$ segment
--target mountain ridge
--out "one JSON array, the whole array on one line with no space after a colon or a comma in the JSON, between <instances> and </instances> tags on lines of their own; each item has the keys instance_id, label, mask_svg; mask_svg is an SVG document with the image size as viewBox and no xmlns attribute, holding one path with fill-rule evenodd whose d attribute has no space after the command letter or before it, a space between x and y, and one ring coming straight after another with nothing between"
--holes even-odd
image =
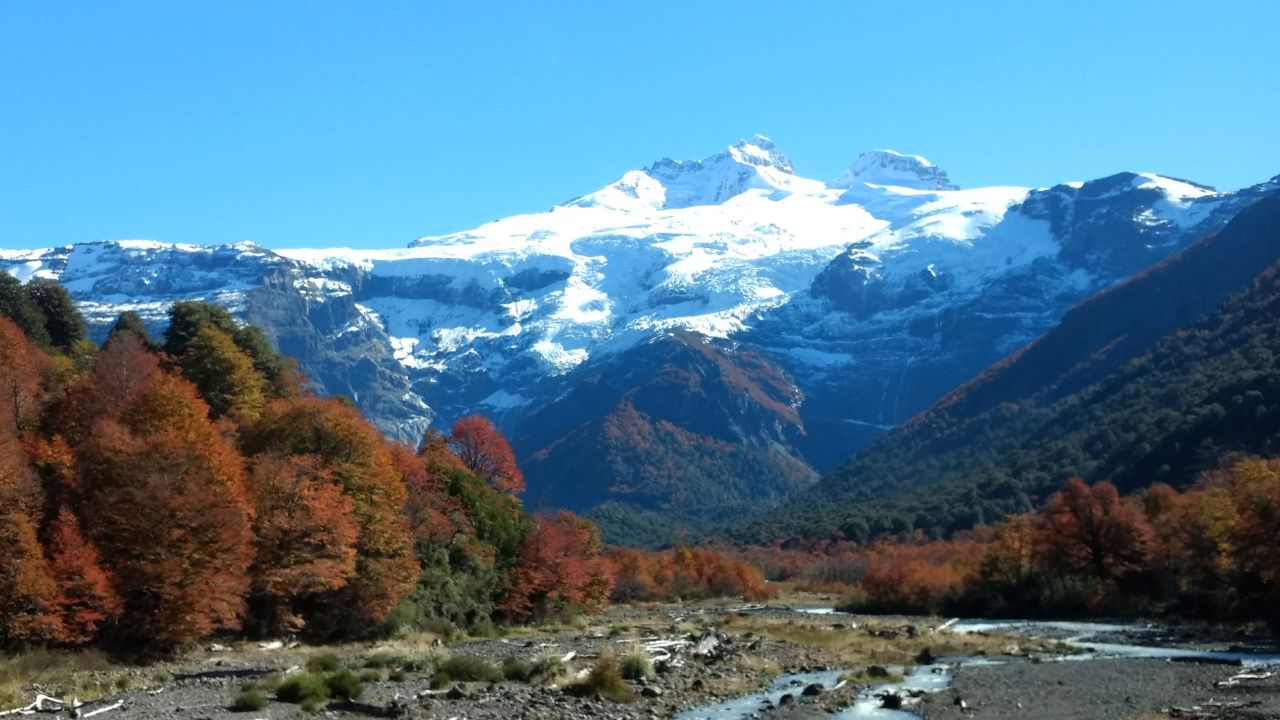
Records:
<instances>
[{"instance_id":1,"label":"mountain ridge","mask_svg":"<svg viewBox=\"0 0 1280 720\"><path fill-rule=\"evenodd\" d=\"M1264 186L1226 193L1150 173L1126 173L1039 189L1010 187L943 189L855 182L846 187L798 176L773 142L757 137L699 161L658 163L547 212L512 216L470 230L422 239L401 250L266 249L247 243L211 247L128 241L35 251L0 251L0 266L23 279L49 275L65 282L96 333L103 333L120 310L132 309L156 326L170 302L186 299L217 301L263 329L325 392L347 394L388 434L415 441L427 429L476 411L495 417L529 462L556 463L580 485L576 494L531 481L530 497L601 497L600 488L632 487L600 458L573 452L538 427L601 427L615 406L591 408L568 401L575 387L604 374L618 380L618 396L667 383L660 345L685 332L708 343L716 358L686 354L693 378L758 373L792 379L797 430L781 434L746 417L769 417L770 398L741 387L685 383L688 393L723 392L727 402L707 404L720 416L671 419L640 412L654 428L671 427L669 450L697 454L726 440L707 429L733 425L763 477L798 477L831 469L869 440L909 418L991 363L1052 327L1075 303L1154 264L1223 225ZM919 157L881 154L879 158L903 158L904 183L954 187L946 173ZM663 480L676 497L706 481L690 475ZM655 498L650 509L673 506L670 498Z\"/></svg>"}]
</instances>

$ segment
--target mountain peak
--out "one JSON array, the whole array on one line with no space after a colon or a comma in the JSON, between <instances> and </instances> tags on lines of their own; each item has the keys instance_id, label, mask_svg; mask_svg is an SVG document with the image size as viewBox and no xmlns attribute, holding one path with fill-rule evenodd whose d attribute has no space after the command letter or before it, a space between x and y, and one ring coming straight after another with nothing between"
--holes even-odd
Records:
<instances>
[{"instance_id":1,"label":"mountain peak","mask_svg":"<svg viewBox=\"0 0 1280 720\"><path fill-rule=\"evenodd\" d=\"M741 140L728 148L728 154L734 160L740 163L771 168L790 174L795 174L790 160L778 150L776 145L771 139L756 133L751 140Z\"/></svg>"},{"instance_id":2,"label":"mountain peak","mask_svg":"<svg viewBox=\"0 0 1280 720\"><path fill-rule=\"evenodd\" d=\"M959 189L949 178L946 172L925 158L917 155L909 155L886 149L863 152L836 182L835 186L848 188L860 183L901 187L924 190L954 190Z\"/></svg>"}]
</instances>

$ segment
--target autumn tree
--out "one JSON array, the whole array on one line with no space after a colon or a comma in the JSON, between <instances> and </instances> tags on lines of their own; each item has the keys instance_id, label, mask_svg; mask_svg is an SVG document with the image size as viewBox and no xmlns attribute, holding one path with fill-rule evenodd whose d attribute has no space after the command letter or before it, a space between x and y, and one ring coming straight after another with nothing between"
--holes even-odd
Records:
<instances>
[{"instance_id":1,"label":"autumn tree","mask_svg":"<svg viewBox=\"0 0 1280 720\"><path fill-rule=\"evenodd\" d=\"M43 551L37 539L35 522L20 506L0 506L0 641L55 639L62 631L57 612L58 588L49 571Z\"/></svg>"},{"instance_id":2,"label":"autumn tree","mask_svg":"<svg viewBox=\"0 0 1280 720\"><path fill-rule=\"evenodd\" d=\"M627 602L649 600L655 597L659 591L653 575L654 558L652 554L641 550L629 548L611 548L607 554L615 580L611 598L617 602Z\"/></svg>"},{"instance_id":3,"label":"autumn tree","mask_svg":"<svg viewBox=\"0 0 1280 720\"><path fill-rule=\"evenodd\" d=\"M252 557L250 515L240 457L208 419L208 409L190 383L162 372L153 374L147 386L109 392L130 399L126 406L97 420L78 450L82 492L80 507L93 509L82 516L86 533L101 551L104 564L114 579L125 608L113 630L114 640L153 652L170 650L205 636L218 629L239 627L249 582L248 569ZM139 348L137 338L121 338L115 341Z\"/></svg>"},{"instance_id":4,"label":"autumn tree","mask_svg":"<svg viewBox=\"0 0 1280 720\"><path fill-rule=\"evenodd\" d=\"M49 571L58 588L56 606L62 628L56 639L71 644L82 644L94 639L105 621L118 615L121 610L121 603L101 565L100 557L95 547L83 538L78 518L65 506L58 511L50 532L50 538L47 544Z\"/></svg>"},{"instance_id":5,"label":"autumn tree","mask_svg":"<svg viewBox=\"0 0 1280 720\"><path fill-rule=\"evenodd\" d=\"M515 457L508 441L487 418L479 415L472 415L461 418L452 426L448 439L450 449L470 471L496 488L506 492L517 493L524 490L524 477L517 465Z\"/></svg>"},{"instance_id":6,"label":"autumn tree","mask_svg":"<svg viewBox=\"0 0 1280 720\"><path fill-rule=\"evenodd\" d=\"M518 563L510 575L508 595L499 608L515 619L556 616L581 611L592 613L601 611L607 602L613 582L609 564L602 556L603 547L596 526L566 510L554 516L537 516L534 529L520 546Z\"/></svg>"},{"instance_id":7,"label":"autumn tree","mask_svg":"<svg viewBox=\"0 0 1280 720\"><path fill-rule=\"evenodd\" d=\"M16 435L34 424L38 418L42 396L42 378L48 367L48 357L29 341L20 327L8 319L0 317L0 368L4 368L0 375L0 434Z\"/></svg>"},{"instance_id":8,"label":"autumn tree","mask_svg":"<svg viewBox=\"0 0 1280 720\"><path fill-rule=\"evenodd\" d=\"M1041 557L1046 565L1092 577L1101 582L1114 580L1143 566L1151 531L1138 503L1131 499L1122 499L1114 485L1103 480L1091 486L1077 477L1068 482L1064 490L1052 496L1043 514L1037 536Z\"/></svg>"},{"instance_id":9,"label":"autumn tree","mask_svg":"<svg viewBox=\"0 0 1280 720\"><path fill-rule=\"evenodd\" d=\"M292 401L280 400L269 403L257 421L242 428L242 445L247 455L311 455L353 503L352 514L359 529L356 545L356 568L348 583L316 600L314 615L305 619L314 631L348 634L366 630L385 619L400 600L412 591L417 579L419 567L413 553L413 542L402 511L406 500L406 490L385 440L353 407L335 399L304 398Z\"/></svg>"},{"instance_id":10,"label":"autumn tree","mask_svg":"<svg viewBox=\"0 0 1280 720\"><path fill-rule=\"evenodd\" d=\"M195 384L204 400L208 403L212 416L216 418L234 411L253 417L260 412L265 402L262 376L255 369L252 358L235 344L231 336L211 324L198 330L194 338L187 344L185 352L179 361L184 376Z\"/></svg>"},{"instance_id":11,"label":"autumn tree","mask_svg":"<svg viewBox=\"0 0 1280 720\"><path fill-rule=\"evenodd\" d=\"M251 568L252 580L250 602L252 623L260 634L270 635L301 630L305 622L296 605L310 597L342 588L355 572L359 530L352 516L353 504L316 455L288 456L265 454L254 458L249 480L254 509L255 560Z\"/></svg>"}]
</instances>

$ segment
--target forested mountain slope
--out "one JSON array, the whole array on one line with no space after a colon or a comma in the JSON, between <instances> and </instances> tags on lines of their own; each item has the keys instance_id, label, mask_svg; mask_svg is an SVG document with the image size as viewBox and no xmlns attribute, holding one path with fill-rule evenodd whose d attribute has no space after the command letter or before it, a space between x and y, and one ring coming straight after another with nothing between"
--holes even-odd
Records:
<instances>
[{"instance_id":1,"label":"forested mountain slope","mask_svg":"<svg viewBox=\"0 0 1280 720\"><path fill-rule=\"evenodd\" d=\"M1219 232L1148 272L1069 311L1058 326L901 427L885 435L781 511L729 531L736 537L757 540L841 532L854 538L918 528L938 534L1000 519L1007 512L1026 510L1071 476L1112 480L1125 490L1159 481L1183 487L1233 454L1274 454L1280 435L1280 288L1276 264L1280 257L1280 194L1272 194L1248 208Z\"/></svg>"}]
</instances>

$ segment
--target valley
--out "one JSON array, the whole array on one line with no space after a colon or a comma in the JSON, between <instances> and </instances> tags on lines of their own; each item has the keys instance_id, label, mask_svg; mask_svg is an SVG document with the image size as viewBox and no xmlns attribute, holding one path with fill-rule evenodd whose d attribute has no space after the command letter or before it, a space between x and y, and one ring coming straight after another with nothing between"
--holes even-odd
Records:
<instances>
[{"instance_id":1,"label":"valley","mask_svg":"<svg viewBox=\"0 0 1280 720\"><path fill-rule=\"evenodd\" d=\"M697 162L665 159L548 211L508 217L462 232L418 239L402 250L271 250L249 243L203 246L129 240L0 253L0 266L20 279L55 278L69 289L98 340L121 311L133 310L157 333L172 301L195 300L225 304L239 320L256 324L322 394L347 396L388 436L413 441L470 413L490 415L510 438L528 478L527 503L588 513L611 541L656 544L770 507L804 491L878 436L913 417L982 370L1053 328L1072 306L1147 269L1225 226L1239 211L1279 187L1272 181L1228 193L1150 173L1127 173L1046 188L995 187L963 189L926 158L887 151L864 152L836 181L803 178L774 142L757 135Z\"/></svg>"},{"instance_id":2,"label":"valley","mask_svg":"<svg viewBox=\"0 0 1280 720\"><path fill-rule=\"evenodd\" d=\"M1212 628L1078 623L981 623L926 617L831 614L832 597L799 593L761 605L740 606L723 602L641 606L616 605L598 617L569 625L533 625L491 639L418 635L328 646L273 642L216 642L146 669L104 664L87 671L84 658L45 656L37 676L19 658L4 665L11 676L39 677L41 691L57 696L79 687L85 712L110 707L109 718L247 718L254 709L235 707L249 695L264 698L256 712L273 717L309 717L285 689L291 679L351 672L357 678L355 697L329 699L323 716L343 718L396 717L540 718L551 717L730 719L739 718L917 718L990 717L1097 718L1196 717L1238 719L1267 717L1280 710L1274 695L1278 680L1265 666L1279 658L1268 643L1242 633L1212 633ZM624 676L581 694L573 683L591 682L601 663L618 663Z\"/></svg>"}]
</instances>

